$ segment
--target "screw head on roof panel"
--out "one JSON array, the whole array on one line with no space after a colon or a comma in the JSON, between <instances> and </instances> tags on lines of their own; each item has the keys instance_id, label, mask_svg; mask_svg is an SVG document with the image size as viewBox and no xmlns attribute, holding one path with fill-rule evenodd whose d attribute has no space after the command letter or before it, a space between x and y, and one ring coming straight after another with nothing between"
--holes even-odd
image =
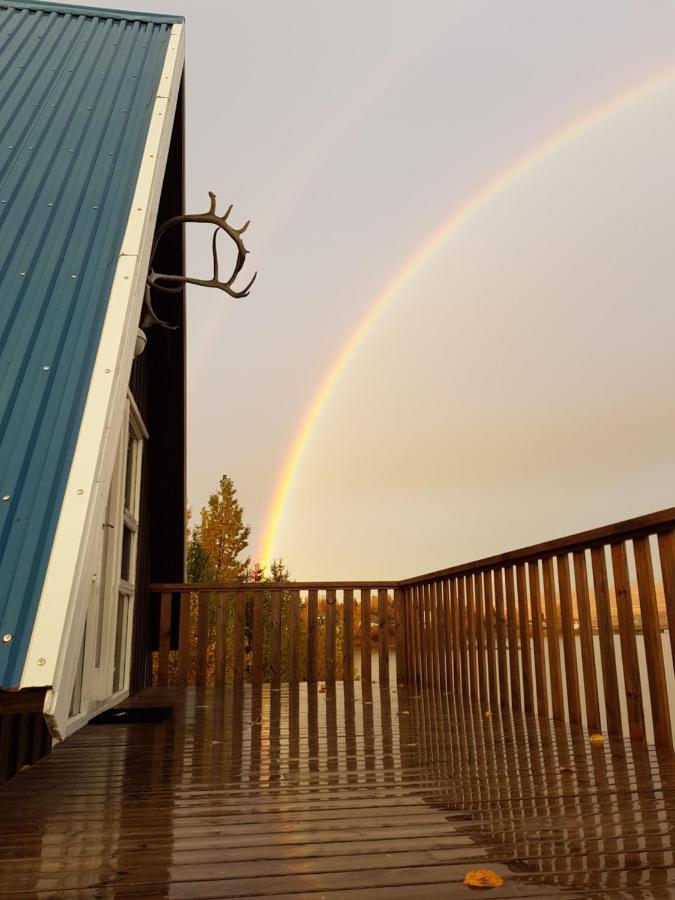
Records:
<instances>
[{"instance_id":1,"label":"screw head on roof panel","mask_svg":"<svg viewBox=\"0 0 675 900\"><path fill-rule=\"evenodd\" d=\"M7 494L3 495L2 499L4 502L8 502L11 498L11 496Z\"/></svg>"},{"instance_id":2,"label":"screw head on roof panel","mask_svg":"<svg viewBox=\"0 0 675 900\"><path fill-rule=\"evenodd\" d=\"M2 639L3 643L10 643L13 639L13 635L8 633L3 635Z\"/></svg>"},{"instance_id":3,"label":"screw head on roof panel","mask_svg":"<svg viewBox=\"0 0 675 900\"><path fill-rule=\"evenodd\" d=\"M42 369L46 372L50 370L50 366L48 365L43 365Z\"/></svg>"}]
</instances>

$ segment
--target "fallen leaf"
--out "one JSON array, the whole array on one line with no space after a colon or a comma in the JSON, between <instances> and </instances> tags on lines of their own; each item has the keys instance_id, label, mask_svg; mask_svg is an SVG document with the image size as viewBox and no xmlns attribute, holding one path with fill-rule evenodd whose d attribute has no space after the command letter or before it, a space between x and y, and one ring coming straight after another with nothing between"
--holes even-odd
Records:
<instances>
[{"instance_id":1,"label":"fallen leaf","mask_svg":"<svg viewBox=\"0 0 675 900\"><path fill-rule=\"evenodd\" d=\"M463 882L465 886L473 888L496 888L504 885L504 879L492 870L486 869L468 871Z\"/></svg>"},{"instance_id":2,"label":"fallen leaf","mask_svg":"<svg viewBox=\"0 0 675 900\"><path fill-rule=\"evenodd\" d=\"M492 714L491 710L486 710L484 714L484 717L487 718L491 718L493 714Z\"/></svg>"},{"instance_id":3,"label":"fallen leaf","mask_svg":"<svg viewBox=\"0 0 675 900\"><path fill-rule=\"evenodd\" d=\"M589 739L592 744L600 744L604 743L604 739L603 735L598 733L593 733L595 734L591 734Z\"/></svg>"},{"instance_id":4,"label":"fallen leaf","mask_svg":"<svg viewBox=\"0 0 675 900\"><path fill-rule=\"evenodd\" d=\"M409 711L407 710L400 710L398 714L400 716L407 716L409 715Z\"/></svg>"}]
</instances>

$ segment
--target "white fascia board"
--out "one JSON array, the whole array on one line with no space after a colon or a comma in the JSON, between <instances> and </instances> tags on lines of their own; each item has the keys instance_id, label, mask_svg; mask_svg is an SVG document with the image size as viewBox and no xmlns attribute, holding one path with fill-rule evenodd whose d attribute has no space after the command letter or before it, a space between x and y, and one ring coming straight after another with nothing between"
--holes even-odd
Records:
<instances>
[{"instance_id":1,"label":"white fascia board","mask_svg":"<svg viewBox=\"0 0 675 900\"><path fill-rule=\"evenodd\" d=\"M91 563L87 554L92 525L103 517L128 386L161 190L165 171L184 61L183 25L172 27L127 225L118 260L83 415L21 681L21 687L50 686L44 711L56 733L64 733L78 654L71 637L80 635L88 607Z\"/></svg>"}]
</instances>

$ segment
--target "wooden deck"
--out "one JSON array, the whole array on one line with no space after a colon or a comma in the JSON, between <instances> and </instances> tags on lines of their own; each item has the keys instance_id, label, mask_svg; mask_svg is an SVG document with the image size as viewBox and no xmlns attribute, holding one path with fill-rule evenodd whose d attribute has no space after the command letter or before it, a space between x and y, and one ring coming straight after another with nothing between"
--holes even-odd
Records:
<instances>
[{"instance_id":1,"label":"wooden deck","mask_svg":"<svg viewBox=\"0 0 675 900\"><path fill-rule=\"evenodd\" d=\"M581 733L547 721L455 707L452 695L428 690L338 683L322 692L315 686L208 689L151 689L134 697L134 705L171 705L174 713L161 724L89 726L0 790L0 895L34 897L165 897L415 898L471 896L462 881L467 869L491 867L505 878L504 888L483 892L492 897L674 898L675 760L671 751L637 750L620 738L593 748Z\"/></svg>"}]
</instances>

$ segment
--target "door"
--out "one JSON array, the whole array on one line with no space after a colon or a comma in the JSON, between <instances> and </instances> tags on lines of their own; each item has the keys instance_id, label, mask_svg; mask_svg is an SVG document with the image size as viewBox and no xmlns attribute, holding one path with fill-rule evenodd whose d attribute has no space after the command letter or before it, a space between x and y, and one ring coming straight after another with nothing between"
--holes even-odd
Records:
<instances>
[{"instance_id":1,"label":"door","mask_svg":"<svg viewBox=\"0 0 675 900\"><path fill-rule=\"evenodd\" d=\"M143 441L147 434L133 402L127 399L104 518L94 534L93 556L94 564L90 586L90 595L82 645L80 664L74 686L70 713L71 717L91 713L109 700L127 691L129 685L131 640L133 619L140 497L140 487Z\"/></svg>"}]
</instances>

